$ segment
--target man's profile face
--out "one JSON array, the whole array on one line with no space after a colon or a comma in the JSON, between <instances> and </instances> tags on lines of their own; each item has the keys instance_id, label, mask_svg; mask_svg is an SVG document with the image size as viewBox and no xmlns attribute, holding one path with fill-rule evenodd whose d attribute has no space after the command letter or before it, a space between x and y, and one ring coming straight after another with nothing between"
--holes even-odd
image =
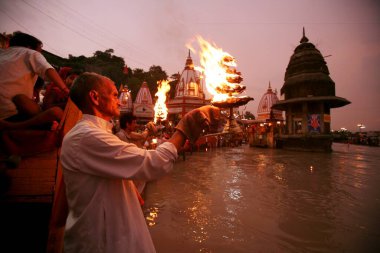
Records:
<instances>
[{"instance_id":1,"label":"man's profile face","mask_svg":"<svg viewBox=\"0 0 380 253\"><path fill-rule=\"evenodd\" d=\"M119 117L120 115L120 111L119 107L120 105L118 97L118 92L114 84L111 80L107 78L103 78L104 85L100 92L99 109L99 110L104 116L109 117Z\"/></svg>"}]
</instances>

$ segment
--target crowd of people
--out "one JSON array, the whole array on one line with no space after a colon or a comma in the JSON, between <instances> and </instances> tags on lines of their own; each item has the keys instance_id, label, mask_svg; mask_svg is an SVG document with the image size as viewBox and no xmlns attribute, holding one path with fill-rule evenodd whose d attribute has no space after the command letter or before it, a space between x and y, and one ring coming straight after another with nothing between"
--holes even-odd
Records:
<instances>
[{"instance_id":1,"label":"crowd of people","mask_svg":"<svg viewBox=\"0 0 380 253\"><path fill-rule=\"evenodd\" d=\"M1 42L0 57L0 133L9 129L50 128L61 119L65 105L69 97L82 113L82 117L70 131L63 138L60 157L63 171L68 208L64 239L64 252L156 252L140 205L138 184L157 179L171 171L181 149L186 141L193 142L205 131L215 131L219 124L220 112L218 108L210 106L198 108L186 114L172 130L169 135L164 135L165 141L151 149L143 146L160 131L151 121L146 126L146 130L140 133L136 131L136 119L132 114L120 115L120 104L118 98L118 91L113 81L106 77L96 73L88 72L81 73L65 66L57 71L45 58L41 53L43 44L40 40L28 34L16 32ZM120 131L114 134L112 121L116 118L120 118ZM43 100L39 101L41 90L45 90Z\"/></svg>"}]
</instances>

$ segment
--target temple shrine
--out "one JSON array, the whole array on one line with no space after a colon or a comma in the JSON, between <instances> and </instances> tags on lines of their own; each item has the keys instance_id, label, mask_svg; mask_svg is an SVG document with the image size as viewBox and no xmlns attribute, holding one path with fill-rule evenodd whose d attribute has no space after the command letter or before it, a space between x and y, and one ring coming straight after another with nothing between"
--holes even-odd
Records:
<instances>
[{"instance_id":1,"label":"temple shrine","mask_svg":"<svg viewBox=\"0 0 380 253\"><path fill-rule=\"evenodd\" d=\"M283 120L282 111L274 109L271 107L279 101L277 94L277 90L273 91L271 87L270 81L268 87L267 91L262 97L259 103L257 113L257 120L259 121L266 122L269 120Z\"/></svg>"},{"instance_id":2,"label":"temple shrine","mask_svg":"<svg viewBox=\"0 0 380 253\"><path fill-rule=\"evenodd\" d=\"M330 112L331 108L338 108L351 103L344 98L335 96L335 82L330 78L328 68L324 58L319 50L309 40L305 35L305 31L303 28L303 35L298 46L295 48L294 53L291 57L285 73L285 81L281 89L281 95L284 95L284 99L279 101L271 107L272 109L285 111L286 119L286 123L285 132L276 139L277 144L285 149L313 151L320 151L331 152L332 138L330 134L331 115Z\"/></svg>"},{"instance_id":3,"label":"temple shrine","mask_svg":"<svg viewBox=\"0 0 380 253\"><path fill-rule=\"evenodd\" d=\"M127 85L120 85L119 93L120 111L122 113L131 112L133 109L133 102L132 97Z\"/></svg>"},{"instance_id":4,"label":"temple shrine","mask_svg":"<svg viewBox=\"0 0 380 253\"><path fill-rule=\"evenodd\" d=\"M248 137L250 146L270 147L273 148L275 147L275 142L274 138L280 133L283 126L284 119L282 111L274 109L271 107L279 101L277 94L277 90L273 91L270 82L266 93L264 93L259 103L257 111L257 119L253 120L245 121L245 124L249 123L250 125Z\"/></svg>"},{"instance_id":5,"label":"temple shrine","mask_svg":"<svg viewBox=\"0 0 380 253\"><path fill-rule=\"evenodd\" d=\"M149 88L146 82L143 82L136 96L135 102L133 104L133 114L138 118L139 122L144 123L148 122L152 120L154 116L154 105L151 93L150 92Z\"/></svg>"},{"instance_id":6,"label":"temple shrine","mask_svg":"<svg viewBox=\"0 0 380 253\"><path fill-rule=\"evenodd\" d=\"M168 100L167 104L168 112L168 116L169 120L176 120L181 118L188 112L196 108L200 107L204 105L209 104L209 100L205 100L205 95L203 89L203 80L201 77L199 72L194 69L193 61L190 55L190 49L186 60L185 67L180 76L175 88L175 93L174 98Z\"/></svg>"}]
</instances>

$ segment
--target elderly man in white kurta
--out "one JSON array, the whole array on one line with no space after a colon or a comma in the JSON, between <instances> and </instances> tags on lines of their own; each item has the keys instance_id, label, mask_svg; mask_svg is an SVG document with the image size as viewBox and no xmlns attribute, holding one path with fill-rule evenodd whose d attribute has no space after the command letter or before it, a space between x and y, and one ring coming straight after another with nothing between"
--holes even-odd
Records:
<instances>
[{"instance_id":1,"label":"elderly man in white kurta","mask_svg":"<svg viewBox=\"0 0 380 253\"><path fill-rule=\"evenodd\" d=\"M149 181L158 178L172 170L174 162L177 158L177 151L184 143L187 138L193 141L199 136L203 129L214 129L219 117L219 110L214 107L208 106L197 109L186 115L177 126L177 130L169 140L161 145L155 150L147 150L141 149L134 145L122 141L111 132L112 126L109 122L114 117L120 115L117 89L110 79L94 73L84 73L78 77L71 88L70 97L83 113L83 117L64 138L61 153L63 172L69 209L69 213L66 223L64 246L64 252L87 252L91 253L102 252L116 253L121 252L156 252L138 200L135 187L131 180L136 179Z\"/></svg>"}]
</instances>

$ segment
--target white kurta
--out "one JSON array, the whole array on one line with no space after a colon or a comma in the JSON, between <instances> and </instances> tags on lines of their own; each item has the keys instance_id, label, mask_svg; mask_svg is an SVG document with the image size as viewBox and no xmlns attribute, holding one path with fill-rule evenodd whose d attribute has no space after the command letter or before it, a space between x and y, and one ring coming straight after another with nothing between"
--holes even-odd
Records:
<instances>
[{"instance_id":1,"label":"white kurta","mask_svg":"<svg viewBox=\"0 0 380 253\"><path fill-rule=\"evenodd\" d=\"M45 80L45 74L47 69L53 68L47 61L42 54L34 50L22 47L11 47L7 49L0 50L0 116L0 120L18 114L16 107L12 101L13 97L18 94L23 94L32 99L33 97L33 89L38 76Z\"/></svg>"},{"instance_id":2,"label":"white kurta","mask_svg":"<svg viewBox=\"0 0 380 253\"><path fill-rule=\"evenodd\" d=\"M122 141L111 132L112 125L100 118L90 115L84 114L82 118L64 138L61 153L61 159L69 209L69 213L66 224L64 247L65 252L87 252L91 253L102 252L116 253L123 252L155 252L154 246L132 182L130 179L151 180L156 179L172 170L174 162L177 157L177 151L174 145L170 143L164 143L155 150L147 150L141 149L134 145Z\"/></svg>"}]
</instances>

